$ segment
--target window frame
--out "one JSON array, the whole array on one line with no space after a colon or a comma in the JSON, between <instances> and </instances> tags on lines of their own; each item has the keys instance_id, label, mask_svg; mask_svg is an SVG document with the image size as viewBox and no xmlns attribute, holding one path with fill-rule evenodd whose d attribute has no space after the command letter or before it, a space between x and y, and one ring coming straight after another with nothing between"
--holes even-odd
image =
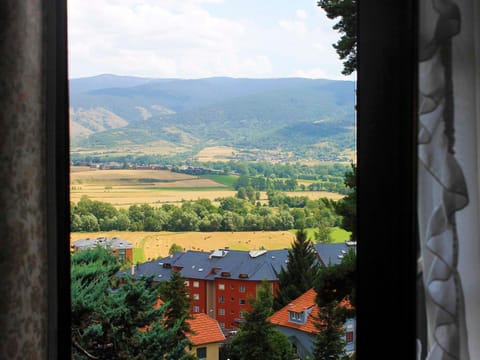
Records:
<instances>
[{"instance_id":1,"label":"window frame","mask_svg":"<svg viewBox=\"0 0 480 360\"><path fill-rule=\"evenodd\" d=\"M381 358L384 354L379 344L388 344L393 337L402 346L396 347L396 357L406 359L415 358L416 317L415 298L416 243L417 239L416 220L416 185L417 57L418 1L412 0L399 1L395 0L358 0L358 68L357 115L360 122L357 128L357 195L358 217L358 245L356 350L358 359ZM71 354L70 313L70 257L68 239L70 231L69 220L69 168L67 14L66 0L48 0L44 3L46 28L46 97L47 137L46 152L47 162L46 175L49 179L47 188L48 284L48 359L70 358ZM388 332L378 332L385 324L385 314L395 314L396 326ZM380 294L378 301L372 301L371 294ZM374 335L376 342L370 341Z\"/></svg>"},{"instance_id":2,"label":"window frame","mask_svg":"<svg viewBox=\"0 0 480 360\"><path fill-rule=\"evenodd\" d=\"M383 349L377 345L391 343L391 339L396 339L395 359L416 359L416 275L417 213L417 132L418 110L417 104L418 82L418 0L395 1L358 0L357 4L358 24L357 119L357 217L357 298L356 351L357 359L380 358L384 357ZM385 318L387 314L395 317L395 326L387 332L375 331L385 327ZM372 294L378 294L378 299L372 299ZM376 340L371 343L372 335Z\"/></svg>"},{"instance_id":3,"label":"window frame","mask_svg":"<svg viewBox=\"0 0 480 360\"><path fill-rule=\"evenodd\" d=\"M69 241L65 240L70 238L70 198L69 177L70 167L69 144L69 118L67 30L67 0L48 0L43 2L44 40L46 51L45 58L45 112L44 112L47 136L45 149L47 186L46 191L46 226L47 244L48 314L47 337L48 359L66 359L71 357L71 311L70 260Z\"/></svg>"}]
</instances>

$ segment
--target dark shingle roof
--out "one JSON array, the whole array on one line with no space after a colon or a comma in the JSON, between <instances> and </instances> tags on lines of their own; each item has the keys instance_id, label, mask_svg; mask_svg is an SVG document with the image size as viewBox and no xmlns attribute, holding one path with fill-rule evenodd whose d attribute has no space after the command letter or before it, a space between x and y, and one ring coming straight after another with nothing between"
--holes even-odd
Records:
<instances>
[{"instance_id":1,"label":"dark shingle roof","mask_svg":"<svg viewBox=\"0 0 480 360\"><path fill-rule=\"evenodd\" d=\"M349 251L350 247L345 243L332 243L328 244L314 244L315 249L321 261L325 266L331 265L335 265L340 263L344 255Z\"/></svg>"},{"instance_id":2,"label":"dark shingle roof","mask_svg":"<svg viewBox=\"0 0 480 360\"><path fill-rule=\"evenodd\" d=\"M253 251L227 250L217 250L213 252L192 251L180 252L165 258L140 264L134 267L134 278L140 278L146 276L153 276L156 281L169 280L172 270L177 269L181 270L182 276L189 279L210 280L223 277L233 279L240 279L254 281L268 280L272 281L277 280L281 268L286 266L288 255L288 249L281 250L263 250ZM324 265L337 264L341 262L341 257L351 248L345 243L337 243L333 244L314 244L315 249L320 260ZM131 268L119 272L116 276L123 277L131 274Z\"/></svg>"},{"instance_id":3,"label":"dark shingle roof","mask_svg":"<svg viewBox=\"0 0 480 360\"><path fill-rule=\"evenodd\" d=\"M213 280L217 278L227 277L233 279L239 279L256 281L269 280L276 280L281 267L285 265L287 258L288 250L277 250L252 252L233 250L224 250L211 253L196 251L189 251L177 253L172 257L167 257L162 259L141 264L135 266L134 278L139 278L143 276L154 276L156 280L169 280L171 272L174 268L180 269L183 277L193 279L198 279ZM127 269L119 272L116 276L123 277L131 274L131 269Z\"/></svg>"}]
</instances>

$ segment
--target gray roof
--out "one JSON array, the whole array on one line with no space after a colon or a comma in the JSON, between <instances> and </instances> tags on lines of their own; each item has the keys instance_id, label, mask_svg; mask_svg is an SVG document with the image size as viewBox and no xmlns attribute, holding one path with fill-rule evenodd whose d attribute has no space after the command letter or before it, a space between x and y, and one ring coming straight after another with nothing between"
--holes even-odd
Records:
<instances>
[{"instance_id":1,"label":"gray roof","mask_svg":"<svg viewBox=\"0 0 480 360\"><path fill-rule=\"evenodd\" d=\"M332 265L336 265L340 263L343 257L349 250L353 245L349 245L350 243L331 243L327 244L314 244L315 249L319 257L325 266Z\"/></svg>"},{"instance_id":2,"label":"gray roof","mask_svg":"<svg viewBox=\"0 0 480 360\"><path fill-rule=\"evenodd\" d=\"M286 266L288 255L288 250L269 250L245 251L224 249L211 252L195 251L189 250L185 252L180 252L165 258L140 264L134 266L134 278L153 276L156 281L168 280L174 268L180 269L182 276L189 279L212 280L218 278L241 279L247 281L261 281L265 279L271 281L277 280L281 268ZM335 243L333 244L315 244L314 247L321 262L327 266L339 264L343 256L352 247L346 243ZM119 272L116 276L123 277L131 275L131 268Z\"/></svg>"},{"instance_id":3,"label":"gray roof","mask_svg":"<svg viewBox=\"0 0 480 360\"><path fill-rule=\"evenodd\" d=\"M251 251L227 250L219 250L212 252L190 251L178 253L171 257L167 257L162 259L145 263L135 266L134 273L134 278L139 278L145 276L154 276L156 280L168 280L174 267L181 268L182 277L193 279L212 280L218 278L241 279L247 281L277 280L281 267L286 264L288 250ZM131 274L131 269L120 271L117 275L123 277Z\"/></svg>"},{"instance_id":4,"label":"gray roof","mask_svg":"<svg viewBox=\"0 0 480 360\"><path fill-rule=\"evenodd\" d=\"M81 250L90 249L94 248L98 246L101 246L105 248L110 248L115 250L120 249L132 249L133 245L127 241L116 237L111 238L103 237L96 238L92 238L80 239L73 242L74 246Z\"/></svg>"}]
</instances>

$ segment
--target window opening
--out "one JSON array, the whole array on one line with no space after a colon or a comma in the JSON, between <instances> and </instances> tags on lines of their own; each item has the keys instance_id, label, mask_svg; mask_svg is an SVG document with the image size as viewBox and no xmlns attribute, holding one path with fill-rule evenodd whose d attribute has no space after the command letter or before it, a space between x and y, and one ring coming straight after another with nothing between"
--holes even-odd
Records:
<instances>
[{"instance_id":1,"label":"window opening","mask_svg":"<svg viewBox=\"0 0 480 360\"><path fill-rule=\"evenodd\" d=\"M355 166L350 179L343 178L356 161L355 74L355 58L348 56L342 65L332 48L318 41L326 36L332 40L338 37L320 6L303 0L295 5L285 0L272 9L256 4L255 13L262 20L253 25L244 7L232 2L231 9L221 2L196 2L192 6L216 29L205 33L201 25L182 40L183 31L168 31L169 21L159 21L165 15L177 26L187 26L193 18L188 6L144 2L133 8L123 4L112 20L101 19L102 10L94 14L79 0L69 2L70 31L71 159L72 236L82 233L108 232L150 234L135 242L131 256L125 247L114 251L122 266L115 275L140 281L143 275L155 274L155 282L168 282L174 271L185 276L184 285L199 289L201 279L203 288L192 294L193 300L215 299L216 291L235 290L231 281L251 282L254 296L258 296L260 279L253 276L258 269L271 269L265 274L277 274L292 263L286 255L294 237L292 230L307 229L320 263L334 266L347 257L347 247L325 256L321 248L332 242L355 246L355 214L335 212L352 207L352 202L336 206L355 191ZM245 268L229 266L238 256L237 246L247 251ZM99 51L97 23L101 23L110 40ZM283 240L283 244L270 250L269 240L256 238L264 233ZM279 47L261 29L276 30L285 43ZM213 239L219 232L231 234L231 241L216 248L219 240ZM269 279L272 294L279 293L278 276ZM122 12L142 21L120 22ZM218 315L235 314L235 309L217 310ZM120 38L114 29L117 24L128 36ZM191 232L192 237L182 241L177 234ZM161 26L157 31L142 32L154 24ZM156 34L154 49L148 42L151 34ZM306 62L292 65L292 52L297 59ZM246 293L246 285L238 285L238 293ZM215 278L226 280L215 288ZM224 303L227 291L225 296L218 296L218 303ZM238 305L247 305L245 298L240 298ZM200 312L200 306L192 306L192 312ZM91 26L87 32L81 26L87 23ZM154 234L168 232L169 238ZM158 196L169 191L168 199ZM146 25L131 29L133 23ZM192 238L198 234L202 237L198 242ZM200 192L212 198L199 198ZM245 239L237 234L249 232ZM104 75L121 73L133 76ZM347 76L339 80L342 70ZM217 192L230 191L220 197ZM229 297L233 307L236 298Z\"/></svg>"}]
</instances>

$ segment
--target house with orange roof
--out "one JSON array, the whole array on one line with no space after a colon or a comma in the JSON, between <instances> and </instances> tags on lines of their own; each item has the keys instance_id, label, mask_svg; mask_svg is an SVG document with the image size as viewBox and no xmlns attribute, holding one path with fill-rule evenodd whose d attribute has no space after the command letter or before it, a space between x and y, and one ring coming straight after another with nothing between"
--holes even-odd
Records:
<instances>
[{"instance_id":1,"label":"house with orange roof","mask_svg":"<svg viewBox=\"0 0 480 360\"><path fill-rule=\"evenodd\" d=\"M314 318L318 316L319 309L315 301L316 293L314 289L311 289L272 315L268 320L273 324L289 339L297 355L301 359L305 359L307 356L311 358L313 353L315 340L312 335L319 331L315 326L315 322ZM345 349L347 354L352 354L355 350L355 345L354 341L355 335L355 319L348 319L344 325L345 331Z\"/></svg>"},{"instance_id":2,"label":"house with orange roof","mask_svg":"<svg viewBox=\"0 0 480 360\"><path fill-rule=\"evenodd\" d=\"M218 360L219 356L220 344L225 341L225 337L220 327L218 322L214 319L203 313L196 313L193 319L187 320L193 332L194 333L187 335L192 344L188 351L195 355L200 360Z\"/></svg>"}]
</instances>

